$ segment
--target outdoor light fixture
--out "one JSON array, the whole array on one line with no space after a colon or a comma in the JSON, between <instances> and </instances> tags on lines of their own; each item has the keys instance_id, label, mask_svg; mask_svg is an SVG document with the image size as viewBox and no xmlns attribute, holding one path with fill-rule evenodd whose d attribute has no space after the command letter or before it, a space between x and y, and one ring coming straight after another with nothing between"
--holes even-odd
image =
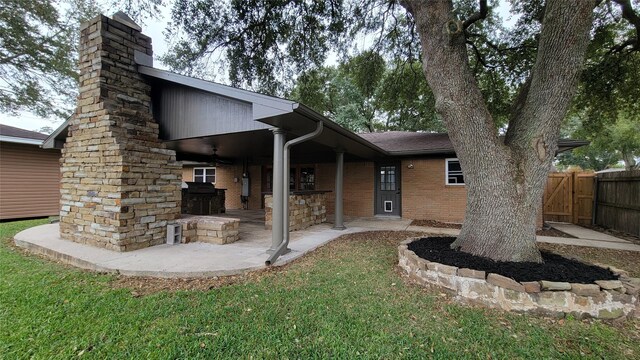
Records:
<instances>
[{"instance_id":1,"label":"outdoor light fixture","mask_svg":"<svg viewBox=\"0 0 640 360\"><path fill-rule=\"evenodd\" d=\"M412 163L413 162L409 163L407 167L409 168L407 169L413 169L414 168L414 164Z\"/></svg>"}]
</instances>

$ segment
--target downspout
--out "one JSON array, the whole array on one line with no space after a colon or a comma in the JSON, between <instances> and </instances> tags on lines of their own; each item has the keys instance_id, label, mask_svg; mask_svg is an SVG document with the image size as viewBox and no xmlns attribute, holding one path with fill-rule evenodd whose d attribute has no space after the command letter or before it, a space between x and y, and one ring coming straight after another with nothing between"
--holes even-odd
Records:
<instances>
[{"instance_id":1,"label":"downspout","mask_svg":"<svg viewBox=\"0 0 640 360\"><path fill-rule=\"evenodd\" d=\"M289 241L289 198L290 190L289 186L290 168L290 147L312 139L320 135L323 129L323 122L318 120L316 129L310 133L290 140L285 143L283 153L283 162L284 166L283 173L284 177L283 182L283 191L285 199L283 206L283 241L265 262L266 265L272 265L277 259L281 255L286 252Z\"/></svg>"}]
</instances>

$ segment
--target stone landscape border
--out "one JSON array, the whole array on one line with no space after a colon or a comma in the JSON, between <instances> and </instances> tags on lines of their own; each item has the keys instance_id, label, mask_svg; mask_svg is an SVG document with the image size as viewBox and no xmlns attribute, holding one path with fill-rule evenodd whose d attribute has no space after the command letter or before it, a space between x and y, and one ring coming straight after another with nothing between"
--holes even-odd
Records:
<instances>
[{"instance_id":1,"label":"stone landscape border","mask_svg":"<svg viewBox=\"0 0 640 360\"><path fill-rule=\"evenodd\" d=\"M530 282L518 282L510 278L497 274L465 268L460 268L429 261L421 258L408 248L408 243L422 239L418 237L412 237L402 241L398 248L399 266L411 279L424 286L434 285L453 293L458 300L479 304L492 308L497 308L509 311L532 312L548 315L562 317L569 315L579 318L590 317L604 319L614 319L627 316L640 317L640 304L639 300L640 278L632 278L623 270L607 267L621 280L607 280L597 281L593 284L582 284L563 282L540 281Z\"/></svg>"}]
</instances>

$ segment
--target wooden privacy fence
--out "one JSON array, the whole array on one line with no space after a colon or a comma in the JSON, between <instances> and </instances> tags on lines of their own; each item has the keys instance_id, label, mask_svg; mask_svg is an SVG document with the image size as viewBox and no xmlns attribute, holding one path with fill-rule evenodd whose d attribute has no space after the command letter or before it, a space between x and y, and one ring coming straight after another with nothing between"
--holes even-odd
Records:
<instances>
[{"instance_id":1,"label":"wooden privacy fence","mask_svg":"<svg viewBox=\"0 0 640 360\"><path fill-rule=\"evenodd\" d=\"M605 173L599 174L596 180L596 207L594 220L595 224L620 231L635 235L640 237L640 170Z\"/></svg>"},{"instance_id":2,"label":"wooden privacy fence","mask_svg":"<svg viewBox=\"0 0 640 360\"><path fill-rule=\"evenodd\" d=\"M547 182L543 199L543 221L565 222L584 225L588 225L592 223L592 215L595 173L550 173Z\"/></svg>"}]
</instances>

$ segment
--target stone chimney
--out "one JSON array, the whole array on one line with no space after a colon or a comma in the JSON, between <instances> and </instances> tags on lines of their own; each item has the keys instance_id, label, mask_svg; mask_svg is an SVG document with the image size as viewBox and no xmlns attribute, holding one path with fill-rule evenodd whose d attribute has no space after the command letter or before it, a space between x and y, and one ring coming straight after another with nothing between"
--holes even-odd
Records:
<instances>
[{"instance_id":1,"label":"stone chimney","mask_svg":"<svg viewBox=\"0 0 640 360\"><path fill-rule=\"evenodd\" d=\"M61 238L119 251L127 251L165 243L167 225L180 217L181 187L181 164L176 162L175 151L167 149L158 137L159 127L152 117L150 84L137 70L134 53L152 55L151 39L141 33L141 28L121 12L110 18L100 15L81 26L79 77L80 86L76 112L69 124L69 135L62 152L61 167L61 197L60 228Z\"/></svg>"}]
</instances>

